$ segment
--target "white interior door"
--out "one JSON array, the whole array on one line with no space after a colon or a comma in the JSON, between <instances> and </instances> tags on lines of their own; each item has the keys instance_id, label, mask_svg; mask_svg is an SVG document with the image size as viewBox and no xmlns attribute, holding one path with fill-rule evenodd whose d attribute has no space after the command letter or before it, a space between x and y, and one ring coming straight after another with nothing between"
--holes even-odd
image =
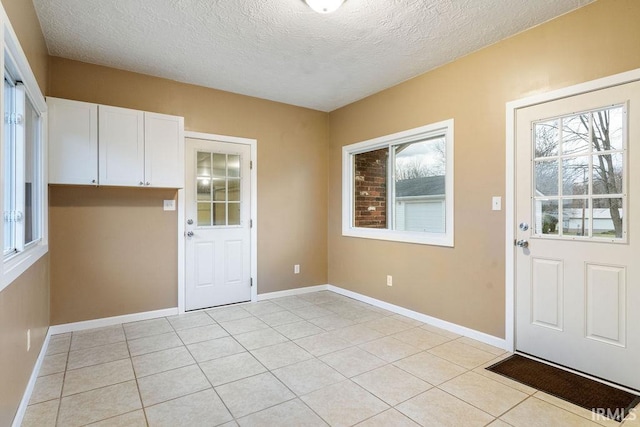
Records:
<instances>
[{"instance_id":1,"label":"white interior door","mask_svg":"<svg viewBox=\"0 0 640 427\"><path fill-rule=\"evenodd\" d=\"M187 168L185 193L186 201L186 243L185 247L186 289L185 308L191 310L251 300L250 256L251 252L250 219L250 147L246 145L186 138Z\"/></svg>"},{"instance_id":2,"label":"white interior door","mask_svg":"<svg viewBox=\"0 0 640 427\"><path fill-rule=\"evenodd\" d=\"M640 389L640 227L640 81L546 103L518 110L516 120L516 236L521 246L516 248L516 350L635 389Z\"/></svg>"}]
</instances>

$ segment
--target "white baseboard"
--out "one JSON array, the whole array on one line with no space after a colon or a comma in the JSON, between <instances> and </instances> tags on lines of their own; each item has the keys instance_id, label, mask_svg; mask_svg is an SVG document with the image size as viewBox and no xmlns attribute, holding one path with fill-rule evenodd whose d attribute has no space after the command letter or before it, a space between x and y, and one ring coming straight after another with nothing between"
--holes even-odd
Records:
<instances>
[{"instance_id":1,"label":"white baseboard","mask_svg":"<svg viewBox=\"0 0 640 427\"><path fill-rule=\"evenodd\" d=\"M12 427L20 427L27 409L28 404L35 386L40 369L47 351L48 346L51 334L49 329L43 343L40 352L33 369L29 380L21 401L13 421Z\"/></svg>"},{"instance_id":2,"label":"white baseboard","mask_svg":"<svg viewBox=\"0 0 640 427\"><path fill-rule=\"evenodd\" d=\"M276 298L299 295L314 292L322 291L326 291L330 285L325 284L323 285L318 285L286 290L260 294L257 295L257 300L262 301L271 299Z\"/></svg>"},{"instance_id":3,"label":"white baseboard","mask_svg":"<svg viewBox=\"0 0 640 427\"><path fill-rule=\"evenodd\" d=\"M338 287L332 285L328 285L327 290L367 303L372 305L419 321L472 339L509 351L506 340L469 328L433 317L370 297Z\"/></svg>"},{"instance_id":4,"label":"white baseboard","mask_svg":"<svg viewBox=\"0 0 640 427\"><path fill-rule=\"evenodd\" d=\"M168 316L177 315L179 310L176 306L175 308L171 308L145 312L117 316L92 320L56 325L51 326L49 330L51 335L53 335L102 327L131 322L151 319Z\"/></svg>"}]
</instances>

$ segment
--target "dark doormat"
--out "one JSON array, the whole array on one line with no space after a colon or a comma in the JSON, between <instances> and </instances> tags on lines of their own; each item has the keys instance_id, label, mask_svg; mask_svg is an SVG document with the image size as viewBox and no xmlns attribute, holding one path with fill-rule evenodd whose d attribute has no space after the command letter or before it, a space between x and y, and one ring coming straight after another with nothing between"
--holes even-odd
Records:
<instances>
[{"instance_id":1,"label":"dark doormat","mask_svg":"<svg viewBox=\"0 0 640 427\"><path fill-rule=\"evenodd\" d=\"M627 414L640 402L640 396L610 386L552 366L516 354L514 355L486 368L486 369L494 372L594 412L595 415L605 416L616 421L622 421Z\"/></svg>"}]
</instances>

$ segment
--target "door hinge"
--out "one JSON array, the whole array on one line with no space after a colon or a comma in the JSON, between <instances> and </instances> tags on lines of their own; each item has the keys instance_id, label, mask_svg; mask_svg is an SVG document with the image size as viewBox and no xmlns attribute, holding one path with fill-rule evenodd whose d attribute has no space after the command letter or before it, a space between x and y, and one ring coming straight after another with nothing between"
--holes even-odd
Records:
<instances>
[{"instance_id":1,"label":"door hinge","mask_svg":"<svg viewBox=\"0 0 640 427\"><path fill-rule=\"evenodd\" d=\"M253 287L253 278L250 278L250 286Z\"/></svg>"},{"instance_id":2,"label":"door hinge","mask_svg":"<svg viewBox=\"0 0 640 427\"><path fill-rule=\"evenodd\" d=\"M250 228L254 227L253 226L253 221L254 220L250 219Z\"/></svg>"},{"instance_id":3,"label":"door hinge","mask_svg":"<svg viewBox=\"0 0 640 427\"><path fill-rule=\"evenodd\" d=\"M253 168L253 161L251 161L249 163L251 171Z\"/></svg>"}]
</instances>

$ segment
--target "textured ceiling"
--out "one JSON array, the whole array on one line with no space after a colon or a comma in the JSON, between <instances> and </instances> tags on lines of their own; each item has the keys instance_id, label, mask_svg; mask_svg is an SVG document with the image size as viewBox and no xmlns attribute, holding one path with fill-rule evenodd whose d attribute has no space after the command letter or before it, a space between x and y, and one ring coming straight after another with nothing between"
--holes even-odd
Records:
<instances>
[{"instance_id":1,"label":"textured ceiling","mask_svg":"<svg viewBox=\"0 0 640 427\"><path fill-rule=\"evenodd\" d=\"M389 87L519 32L586 4L592 0L349 0L335 13L322 15L314 12L301 0L34 0L50 55L127 70L324 111L330 111Z\"/></svg>"}]
</instances>

